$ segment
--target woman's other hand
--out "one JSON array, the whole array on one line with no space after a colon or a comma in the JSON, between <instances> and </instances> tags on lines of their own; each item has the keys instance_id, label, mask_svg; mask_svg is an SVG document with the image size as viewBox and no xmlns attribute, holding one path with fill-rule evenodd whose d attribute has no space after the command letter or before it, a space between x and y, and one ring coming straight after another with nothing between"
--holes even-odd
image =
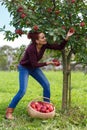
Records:
<instances>
[{"instance_id":1,"label":"woman's other hand","mask_svg":"<svg viewBox=\"0 0 87 130\"><path fill-rule=\"evenodd\" d=\"M68 40L70 36L72 36L75 32L74 28L70 28L66 36L65 40Z\"/></svg>"},{"instance_id":2,"label":"woman's other hand","mask_svg":"<svg viewBox=\"0 0 87 130\"><path fill-rule=\"evenodd\" d=\"M60 63L57 59L53 59L53 60L46 63L48 65L52 64L51 65L59 66L60 64Z\"/></svg>"},{"instance_id":3,"label":"woman's other hand","mask_svg":"<svg viewBox=\"0 0 87 130\"><path fill-rule=\"evenodd\" d=\"M52 61L50 61L45 63L48 65L54 65L54 62Z\"/></svg>"}]
</instances>

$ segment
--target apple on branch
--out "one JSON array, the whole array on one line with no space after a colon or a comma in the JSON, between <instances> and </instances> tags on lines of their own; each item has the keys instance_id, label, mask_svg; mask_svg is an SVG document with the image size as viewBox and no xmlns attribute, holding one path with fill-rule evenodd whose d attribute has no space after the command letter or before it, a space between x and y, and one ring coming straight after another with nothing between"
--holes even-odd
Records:
<instances>
[{"instance_id":1,"label":"apple on branch","mask_svg":"<svg viewBox=\"0 0 87 130\"><path fill-rule=\"evenodd\" d=\"M19 12L19 13L24 11L23 7L21 5L19 8L18 6L17 12Z\"/></svg>"},{"instance_id":2,"label":"apple on branch","mask_svg":"<svg viewBox=\"0 0 87 130\"><path fill-rule=\"evenodd\" d=\"M62 29L65 30L66 30L66 26L62 26Z\"/></svg>"},{"instance_id":3,"label":"apple on branch","mask_svg":"<svg viewBox=\"0 0 87 130\"><path fill-rule=\"evenodd\" d=\"M61 12L58 10L56 10L55 13L57 15Z\"/></svg>"},{"instance_id":4,"label":"apple on branch","mask_svg":"<svg viewBox=\"0 0 87 130\"><path fill-rule=\"evenodd\" d=\"M49 13L53 12L52 11L52 8L48 8L47 11Z\"/></svg>"},{"instance_id":5,"label":"apple on branch","mask_svg":"<svg viewBox=\"0 0 87 130\"><path fill-rule=\"evenodd\" d=\"M15 32L17 34L22 35L23 33L22 29L16 29Z\"/></svg>"},{"instance_id":6,"label":"apple on branch","mask_svg":"<svg viewBox=\"0 0 87 130\"><path fill-rule=\"evenodd\" d=\"M81 27L85 26L85 22L82 21L80 24Z\"/></svg>"},{"instance_id":7,"label":"apple on branch","mask_svg":"<svg viewBox=\"0 0 87 130\"><path fill-rule=\"evenodd\" d=\"M36 25L32 27L34 28L33 29L36 31L40 28Z\"/></svg>"},{"instance_id":8,"label":"apple on branch","mask_svg":"<svg viewBox=\"0 0 87 130\"><path fill-rule=\"evenodd\" d=\"M21 16L21 18L25 18L27 15L24 13L22 13Z\"/></svg>"},{"instance_id":9,"label":"apple on branch","mask_svg":"<svg viewBox=\"0 0 87 130\"><path fill-rule=\"evenodd\" d=\"M71 3L75 3L76 0L71 0Z\"/></svg>"}]
</instances>

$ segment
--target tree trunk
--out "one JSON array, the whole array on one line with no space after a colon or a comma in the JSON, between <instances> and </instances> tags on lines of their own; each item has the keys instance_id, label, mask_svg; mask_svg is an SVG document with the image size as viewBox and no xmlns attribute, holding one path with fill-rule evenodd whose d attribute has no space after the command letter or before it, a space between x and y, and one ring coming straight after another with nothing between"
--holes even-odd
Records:
<instances>
[{"instance_id":1,"label":"tree trunk","mask_svg":"<svg viewBox=\"0 0 87 130\"><path fill-rule=\"evenodd\" d=\"M67 59L66 50L63 50L62 54L63 62L63 84L62 97L62 110L66 110L67 109L67 105L68 101L67 103L68 99L68 79L67 66Z\"/></svg>"},{"instance_id":2,"label":"tree trunk","mask_svg":"<svg viewBox=\"0 0 87 130\"><path fill-rule=\"evenodd\" d=\"M71 105L71 71L72 70L68 69L68 106L70 109ZM70 65L71 64L67 65L70 66ZM70 67L69 66L69 68L70 68Z\"/></svg>"},{"instance_id":3,"label":"tree trunk","mask_svg":"<svg viewBox=\"0 0 87 130\"><path fill-rule=\"evenodd\" d=\"M68 56L67 51L65 48L62 52L63 66L63 84L62 97L62 110L64 110L68 109L71 105L71 68L70 64L71 54L70 52Z\"/></svg>"},{"instance_id":4,"label":"tree trunk","mask_svg":"<svg viewBox=\"0 0 87 130\"><path fill-rule=\"evenodd\" d=\"M68 99L68 80L67 69L65 70L63 70L63 85L62 98L62 109L65 110L67 109Z\"/></svg>"}]
</instances>

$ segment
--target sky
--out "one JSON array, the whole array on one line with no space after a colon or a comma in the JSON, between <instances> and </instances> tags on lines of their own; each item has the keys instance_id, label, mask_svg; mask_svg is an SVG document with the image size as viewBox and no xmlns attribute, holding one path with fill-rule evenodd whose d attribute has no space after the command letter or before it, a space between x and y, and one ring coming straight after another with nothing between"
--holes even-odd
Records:
<instances>
[{"instance_id":1,"label":"sky","mask_svg":"<svg viewBox=\"0 0 87 130\"><path fill-rule=\"evenodd\" d=\"M30 41L29 42L29 38L28 40L26 35L22 35L21 37L17 38L13 41L10 41L4 40L4 33L2 32L0 32L0 47L5 46L3 45L8 45L14 48L19 47L22 45L28 45ZM11 18L8 11L5 7L1 5L1 2L0 4L0 17L1 15L0 24L0 28L1 28L5 25L7 30L11 29L9 30L13 31L16 30L11 26L9 25Z\"/></svg>"}]
</instances>

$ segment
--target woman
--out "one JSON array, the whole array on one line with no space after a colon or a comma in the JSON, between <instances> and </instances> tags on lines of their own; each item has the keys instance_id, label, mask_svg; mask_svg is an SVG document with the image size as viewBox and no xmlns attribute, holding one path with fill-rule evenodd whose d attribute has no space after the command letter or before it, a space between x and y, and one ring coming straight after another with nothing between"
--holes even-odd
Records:
<instances>
[{"instance_id":1,"label":"woman","mask_svg":"<svg viewBox=\"0 0 87 130\"><path fill-rule=\"evenodd\" d=\"M63 40L63 41L60 45L56 44L50 44L48 43L44 33L40 32L32 32L28 33L28 38L30 38L32 42L33 43L29 45L26 50L23 57L20 62L18 66L19 74L19 82L20 86L19 90L9 105L6 111L6 116L5 114L6 119L14 119L14 116L13 118L12 114L14 110L14 109L18 103L22 98L24 95L26 91L28 80L29 75L31 75L34 79L38 81L43 88L43 97L48 97L46 98L50 99L50 85L47 79L40 68L41 67L46 66L51 64L54 65L57 63L52 61L46 62L42 62L40 63L39 61L42 57L46 49L49 49L60 50L64 49L65 46L69 37L72 35L73 35L74 32L72 32L69 30L66 36L65 40ZM49 100L45 100L48 101L49 103Z\"/></svg>"}]
</instances>

